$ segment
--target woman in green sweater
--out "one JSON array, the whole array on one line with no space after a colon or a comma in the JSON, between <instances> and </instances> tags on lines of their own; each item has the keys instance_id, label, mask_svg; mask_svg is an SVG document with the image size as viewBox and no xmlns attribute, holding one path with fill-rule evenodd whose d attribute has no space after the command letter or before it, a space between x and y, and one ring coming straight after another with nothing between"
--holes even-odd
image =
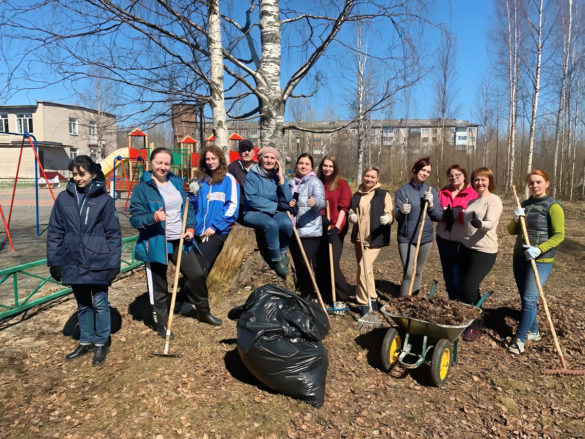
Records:
<instances>
[{"instance_id":1,"label":"woman in green sweater","mask_svg":"<svg viewBox=\"0 0 585 439\"><path fill-rule=\"evenodd\" d=\"M513 270L517 286L521 297L522 307L520 320L517 332L508 350L516 355L524 352L526 341L537 341L541 339L538 327L537 316L537 302L539 294L530 260L535 259L541 283L543 287L552 271L555 248L564 240L564 213L560 204L548 194L550 180L547 174L541 170L534 170L527 175L525 180L531 196L522 203L522 207L514 208L514 219L508 226L509 233L518 235L514 251L513 262ZM519 222L521 216L525 218L531 246L524 245Z\"/></svg>"}]
</instances>

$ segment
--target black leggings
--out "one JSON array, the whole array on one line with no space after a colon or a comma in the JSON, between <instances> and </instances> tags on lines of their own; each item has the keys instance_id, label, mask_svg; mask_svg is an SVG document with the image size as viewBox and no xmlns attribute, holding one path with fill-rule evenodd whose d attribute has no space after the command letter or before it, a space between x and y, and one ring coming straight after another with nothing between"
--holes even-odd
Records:
<instances>
[{"instance_id":1,"label":"black leggings","mask_svg":"<svg viewBox=\"0 0 585 439\"><path fill-rule=\"evenodd\" d=\"M468 304L474 305L480 300L480 294L479 285L492 268L496 260L497 253L487 253L474 250L468 248L460 244L457 256L457 262L459 269L459 286L457 295L457 299Z\"/></svg>"},{"instance_id":2,"label":"black leggings","mask_svg":"<svg viewBox=\"0 0 585 439\"><path fill-rule=\"evenodd\" d=\"M207 277L212 268L215 261L222 249L228 234L217 234L217 233L208 237L208 239L203 242L203 238L199 237L197 239L197 245L199 248L201 253L197 254L201 267L204 271L206 277Z\"/></svg>"},{"instance_id":3,"label":"black leggings","mask_svg":"<svg viewBox=\"0 0 585 439\"><path fill-rule=\"evenodd\" d=\"M184 289L187 300L199 310L209 310L208 293L204 271L201 267L194 250L191 250L187 253L182 253L180 272L186 280ZM168 308L170 304L171 297L168 293L167 272L167 265L158 263L146 263L147 283L148 287L156 314L157 323L166 326L168 317ZM176 264L177 259L179 252L179 240L170 241L173 246L173 253L168 255L170 261Z\"/></svg>"},{"instance_id":4,"label":"black leggings","mask_svg":"<svg viewBox=\"0 0 585 439\"><path fill-rule=\"evenodd\" d=\"M340 268L340 261L343 249L343 244L345 233L339 235L332 245L333 263L334 276L335 280L336 300L341 301L347 301L353 295L355 295L355 290L352 290ZM329 242L326 235L321 240L318 258L320 262L317 280L320 290L326 301L332 300L331 287L331 278L329 260Z\"/></svg>"},{"instance_id":5,"label":"black leggings","mask_svg":"<svg viewBox=\"0 0 585 439\"><path fill-rule=\"evenodd\" d=\"M314 292L313 285L310 276L298 245L296 239L290 241L290 248L293 259L297 277L299 291L306 294ZM321 240L321 237L309 237L305 238L301 238L301 241L308 260L312 267L314 274L318 269L318 252Z\"/></svg>"}]
</instances>

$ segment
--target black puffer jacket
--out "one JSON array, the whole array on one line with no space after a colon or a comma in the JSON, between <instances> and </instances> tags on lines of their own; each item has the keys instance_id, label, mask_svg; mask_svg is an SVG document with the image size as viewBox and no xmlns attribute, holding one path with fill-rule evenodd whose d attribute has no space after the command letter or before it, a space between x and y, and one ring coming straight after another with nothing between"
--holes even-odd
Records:
<instances>
[{"instance_id":1,"label":"black puffer jacket","mask_svg":"<svg viewBox=\"0 0 585 439\"><path fill-rule=\"evenodd\" d=\"M82 201L78 203L77 190L74 181L70 180L65 191L59 194L52 211L48 228L47 243L47 265L52 266L61 266L62 283L66 285L90 284L95 285L109 285L120 267L121 257L121 232L114 201L106 192L104 182L96 179L90 184Z\"/></svg>"}]
</instances>

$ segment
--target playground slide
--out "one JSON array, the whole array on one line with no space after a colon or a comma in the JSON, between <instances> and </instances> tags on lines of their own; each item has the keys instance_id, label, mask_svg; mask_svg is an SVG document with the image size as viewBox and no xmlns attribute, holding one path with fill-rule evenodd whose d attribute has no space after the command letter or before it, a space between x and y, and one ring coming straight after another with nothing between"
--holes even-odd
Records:
<instances>
[{"instance_id":1,"label":"playground slide","mask_svg":"<svg viewBox=\"0 0 585 439\"><path fill-rule=\"evenodd\" d=\"M111 173L113 169L114 159L119 156L126 158L129 157L129 149L131 149L127 147L123 147L125 148L120 148L115 150L106 157L106 158L102 160L100 164L105 177L108 178ZM119 161L116 164L117 167L123 161Z\"/></svg>"}]
</instances>

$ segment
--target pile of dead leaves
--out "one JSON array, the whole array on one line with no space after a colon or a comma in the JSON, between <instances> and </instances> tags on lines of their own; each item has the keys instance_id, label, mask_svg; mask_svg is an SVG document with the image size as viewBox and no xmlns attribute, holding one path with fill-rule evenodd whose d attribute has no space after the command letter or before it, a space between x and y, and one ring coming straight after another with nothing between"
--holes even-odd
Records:
<instances>
[{"instance_id":1,"label":"pile of dead leaves","mask_svg":"<svg viewBox=\"0 0 585 439\"><path fill-rule=\"evenodd\" d=\"M411 296L391 299L386 306L386 310L390 313L404 317L417 319L439 324L450 325L462 325L467 323L471 320L479 318L481 313L479 308L441 297Z\"/></svg>"}]
</instances>

